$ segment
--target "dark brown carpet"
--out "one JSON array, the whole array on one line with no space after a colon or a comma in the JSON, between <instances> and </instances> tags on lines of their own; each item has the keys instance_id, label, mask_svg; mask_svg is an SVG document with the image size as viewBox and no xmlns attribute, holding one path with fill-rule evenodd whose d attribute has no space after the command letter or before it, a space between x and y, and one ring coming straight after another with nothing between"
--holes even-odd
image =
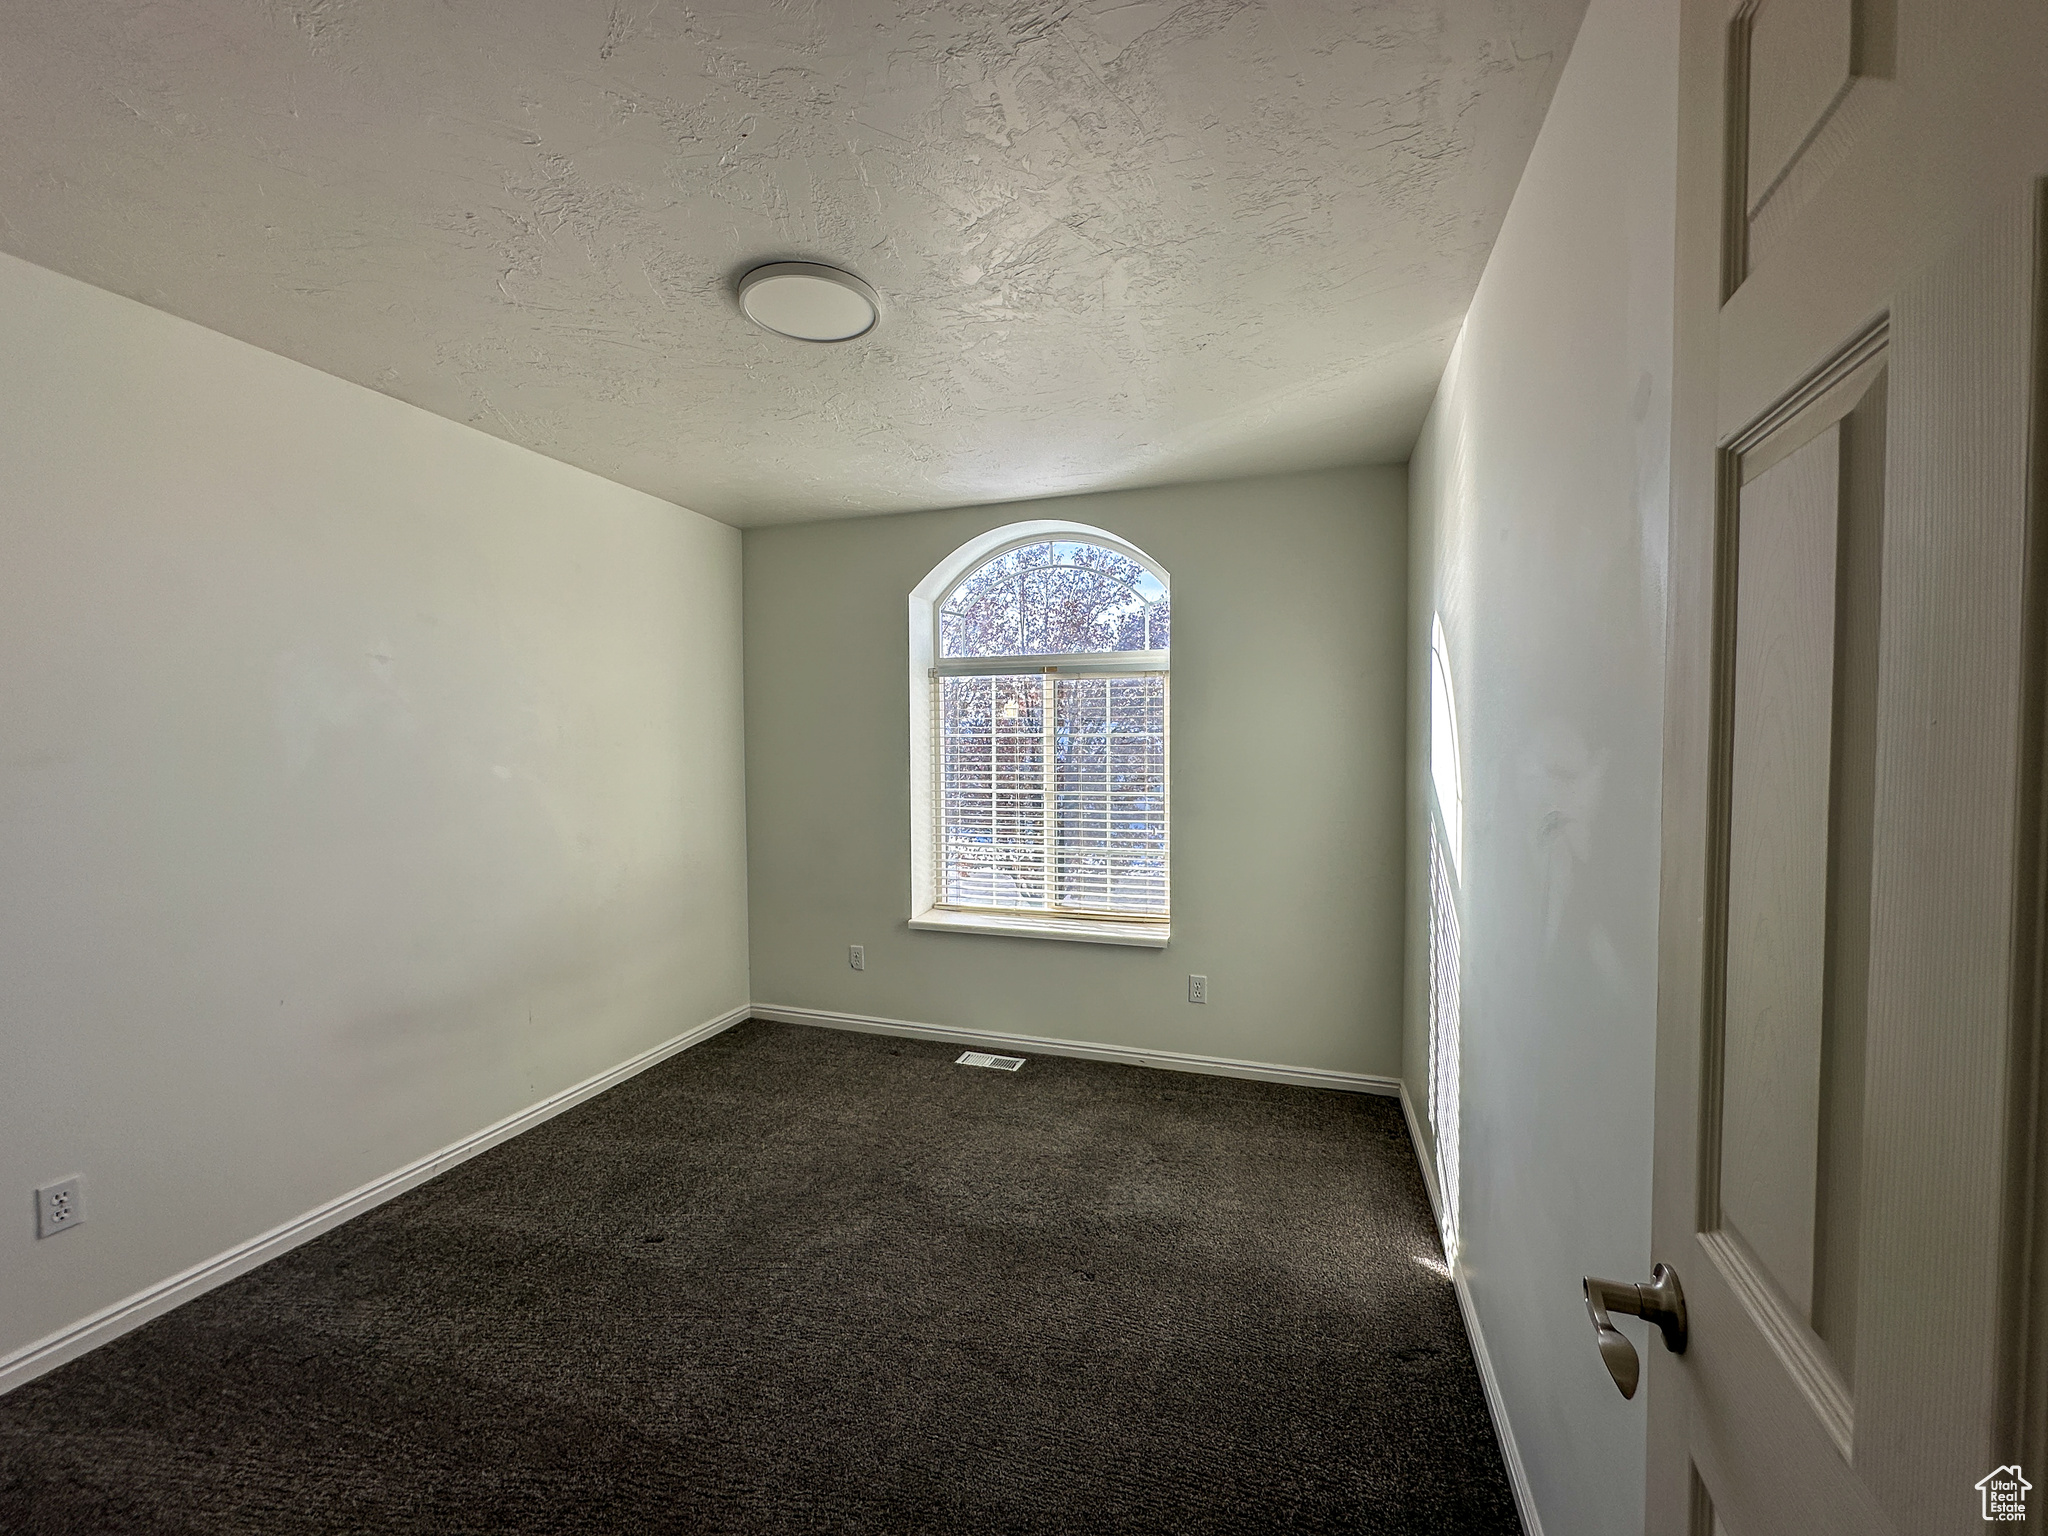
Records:
<instances>
[{"instance_id":1,"label":"dark brown carpet","mask_svg":"<svg viewBox=\"0 0 2048 1536\"><path fill-rule=\"evenodd\" d=\"M0 1529L13 1533L351 1533L1486 1532L1517 1532L1512 1501L1396 1101L1040 1056L1015 1075L950 1065L959 1048L753 1021L704 1044L0 1399Z\"/></svg>"}]
</instances>

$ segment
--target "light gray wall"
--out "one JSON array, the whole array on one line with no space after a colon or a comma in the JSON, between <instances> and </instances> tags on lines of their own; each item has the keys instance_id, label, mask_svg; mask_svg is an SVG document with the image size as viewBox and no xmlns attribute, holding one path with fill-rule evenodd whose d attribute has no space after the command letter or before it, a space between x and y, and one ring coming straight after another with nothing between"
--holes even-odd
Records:
<instances>
[{"instance_id":1,"label":"light gray wall","mask_svg":"<svg viewBox=\"0 0 2048 1536\"><path fill-rule=\"evenodd\" d=\"M747 996L740 698L739 535L696 515L73 280L0 256L0 1083L0 1357L743 1003ZM36 1241L30 1188L78 1172L86 1177L86 1225Z\"/></svg>"},{"instance_id":2,"label":"light gray wall","mask_svg":"<svg viewBox=\"0 0 2048 1536\"><path fill-rule=\"evenodd\" d=\"M753 996L758 1003L1388 1076L1399 1070L1406 565L1404 472L1378 468L749 530L745 537L747 741ZM910 930L907 594L967 538L1009 522L1053 516L1104 528L1138 544L1170 571L1175 609L1172 695L1173 941L1166 951ZM1209 977L1209 1003L1187 1003L1187 974ZM847 945L866 946L866 971L848 968Z\"/></svg>"},{"instance_id":3,"label":"light gray wall","mask_svg":"<svg viewBox=\"0 0 2048 1536\"><path fill-rule=\"evenodd\" d=\"M1600 1364L1579 1292L1581 1275L1648 1276L1669 394L1672 311L1676 70L1676 0L1593 0L1412 463L1414 566L1411 618L1410 933L1405 1072L1420 1104L1428 1075L1423 839L1428 790L1428 637L1431 611L1443 613L1460 716L1466 805L1463 878L1462 1266L1544 1525L1553 1536L1621 1536L1642 1524L1644 1405L1621 1400Z\"/></svg>"}]
</instances>

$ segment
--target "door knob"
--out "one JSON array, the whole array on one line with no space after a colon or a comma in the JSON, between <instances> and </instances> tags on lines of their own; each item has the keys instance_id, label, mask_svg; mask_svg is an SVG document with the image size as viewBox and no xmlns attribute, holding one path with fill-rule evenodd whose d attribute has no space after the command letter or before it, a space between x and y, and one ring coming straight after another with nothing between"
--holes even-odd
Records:
<instances>
[{"instance_id":1,"label":"door knob","mask_svg":"<svg viewBox=\"0 0 2048 1536\"><path fill-rule=\"evenodd\" d=\"M1683 1354L1688 1338L1686 1308L1678 1274L1666 1264L1658 1263L1650 1285L1628 1284L1586 1276L1583 1285L1587 1309L1595 1329L1602 1360L1625 1399L1634 1397L1641 1367L1635 1347L1612 1323L1610 1311L1638 1316L1658 1327L1668 1351Z\"/></svg>"}]
</instances>

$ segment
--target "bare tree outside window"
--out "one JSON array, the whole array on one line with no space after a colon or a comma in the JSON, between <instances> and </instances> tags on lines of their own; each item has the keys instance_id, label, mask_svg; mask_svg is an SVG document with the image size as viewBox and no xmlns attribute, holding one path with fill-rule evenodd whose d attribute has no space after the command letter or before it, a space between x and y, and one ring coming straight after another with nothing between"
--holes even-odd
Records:
<instances>
[{"instance_id":1,"label":"bare tree outside window","mask_svg":"<svg viewBox=\"0 0 2048 1536\"><path fill-rule=\"evenodd\" d=\"M1161 580L1125 555L1096 544L1050 540L1013 549L993 558L956 586L940 611L940 656L949 657L1054 656L1169 649L1169 596Z\"/></svg>"},{"instance_id":2,"label":"bare tree outside window","mask_svg":"<svg viewBox=\"0 0 2048 1536\"><path fill-rule=\"evenodd\" d=\"M1170 637L1169 593L1161 577L1119 550L1081 540L1051 539L1002 550L955 584L939 605L936 692L938 902L945 907L1034 913L1164 918L1168 913L1167 665Z\"/></svg>"}]
</instances>

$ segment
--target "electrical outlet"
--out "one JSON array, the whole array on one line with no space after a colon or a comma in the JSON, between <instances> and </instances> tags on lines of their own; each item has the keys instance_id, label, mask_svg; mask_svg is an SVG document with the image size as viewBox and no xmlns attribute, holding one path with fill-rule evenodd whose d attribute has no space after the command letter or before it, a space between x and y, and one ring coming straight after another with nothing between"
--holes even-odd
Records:
<instances>
[{"instance_id":1,"label":"electrical outlet","mask_svg":"<svg viewBox=\"0 0 2048 1536\"><path fill-rule=\"evenodd\" d=\"M864 971L864 946L858 945L851 945L848 952L850 968L857 971Z\"/></svg>"},{"instance_id":2,"label":"electrical outlet","mask_svg":"<svg viewBox=\"0 0 2048 1536\"><path fill-rule=\"evenodd\" d=\"M1191 1004L1206 1004L1206 976L1190 974L1188 978L1188 999Z\"/></svg>"},{"instance_id":3,"label":"electrical outlet","mask_svg":"<svg viewBox=\"0 0 2048 1536\"><path fill-rule=\"evenodd\" d=\"M36 1190L37 1234L39 1238L48 1237L61 1230L81 1224L84 1219L81 1177L73 1177Z\"/></svg>"}]
</instances>

